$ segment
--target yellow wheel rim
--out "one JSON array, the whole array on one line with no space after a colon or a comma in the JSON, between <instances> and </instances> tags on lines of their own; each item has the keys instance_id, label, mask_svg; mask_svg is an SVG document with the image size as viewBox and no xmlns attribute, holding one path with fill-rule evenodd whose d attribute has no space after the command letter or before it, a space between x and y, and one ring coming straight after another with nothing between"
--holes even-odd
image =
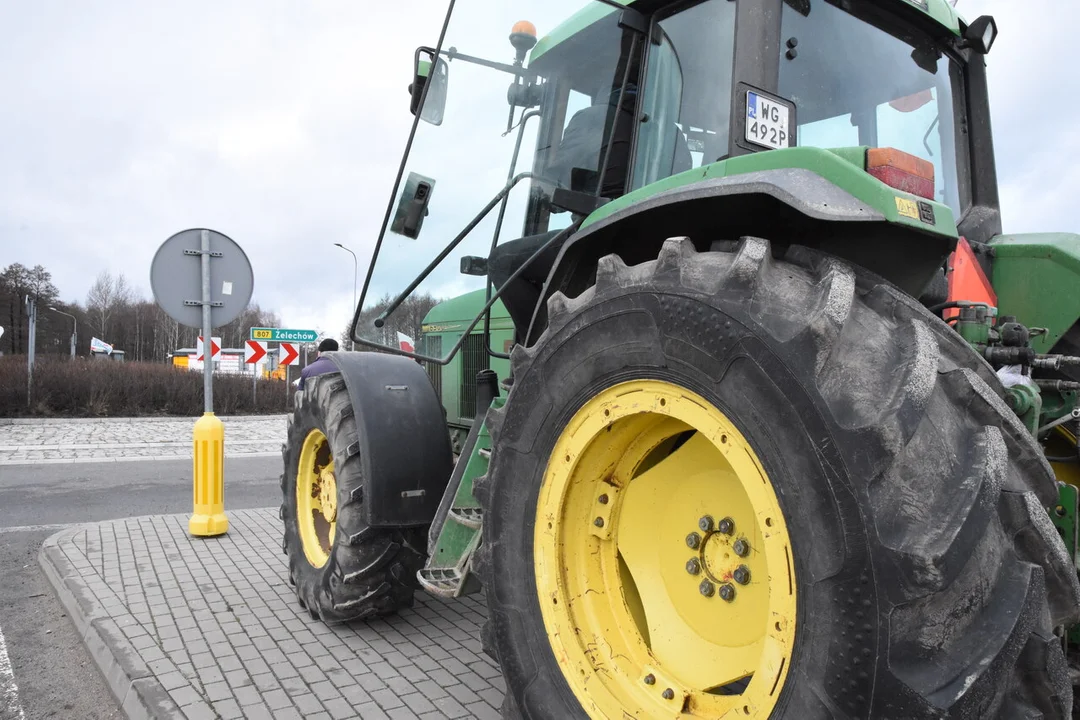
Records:
<instances>
[{"instance_id":1,"label":"yellow wheel rim","mask_svg":"<svg viewBox=\"0 0 1080 720\"><path fill-rule=\"evenodd\" d=\"M789 535L772 484L749 443L724 414L697 394L672 384L652 380L621 383L600 393L575 414L556 443L539 492L535 536L536 581L543 618L552 647L566 679L585 710L594 718L656 717L767 718L775 707L790 667L796 620L796 592Z\"/></svg>"},{"instance_id":2,"label":"yellow wheel rim","mask_svg":"<svg viewBox=\"0 0 1080 720\"><path fill-rule=\"evenodd\" d=\"M319 429L312 429L305 438L298 463L296 488L297 500L297 517L300 539L307 559L312 566L319 568L327 563L336 532L337 506L337 491L333 457L326 437Z\"/></svg>"}]
</instances>

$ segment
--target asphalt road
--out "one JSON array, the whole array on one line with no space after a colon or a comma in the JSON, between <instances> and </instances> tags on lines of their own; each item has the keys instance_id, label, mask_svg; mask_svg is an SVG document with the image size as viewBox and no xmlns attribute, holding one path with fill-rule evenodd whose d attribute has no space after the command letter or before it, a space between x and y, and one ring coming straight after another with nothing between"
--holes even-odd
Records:
<instances>
[{"instance_id":1,"label":"asphalt road","mask_svg":"<svg viewBox=\"0 0 1080 720\"><path fill-rule=\"evenodd\" d=\"M191 512L191 460L0 466L0 651L6 648L25 720L44 718L99 720L120 720L123 716L37 562L37 554L44 539L66 525L142 515ZM274 506L280 502L279 477L282 462L276 457L226 458L226 510ZM15 706L5 703L5 675L0 652L0 720L21 720Z\"/></svg>"}]
</instances>

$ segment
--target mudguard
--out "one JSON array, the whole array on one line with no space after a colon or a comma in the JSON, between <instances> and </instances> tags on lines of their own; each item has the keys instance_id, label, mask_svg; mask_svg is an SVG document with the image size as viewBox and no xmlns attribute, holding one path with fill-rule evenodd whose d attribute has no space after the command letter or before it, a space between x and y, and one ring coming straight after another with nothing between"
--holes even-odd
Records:
<instances>
[{"instance_id":1,"label":"mudguard","mask_svg":"<svg viewBox=\"0 0 1080 720\"><path fill-rule=\"evenodd\" d=\"M918 298L939 273L948 254L955 248L956 237L943 232L943 217L934 225L917 226L897 221L895 208L885 209L862 199L812 169L786 166L688 182L639 198L629 195L596 212L562 247L530 325L528 343L534 342L546 324L546 299L559 290L573 298L592 283L592 274L600 257L615 252L629 265L654 259L666 237L683 236L692 237L699 251L706 251L713 241L753 236L769 239L775 248L796 244L811 247L860 265ZM875 200L887 199L890 205L896 194L870 177ZM844 172L862 172L837 157L828 160Z\"/></svg>"},{"instance_id":2,"label":"mudguard","mask_svg":"<svg viewBox=\"0 0 1080 720\"><path fill-rule=\"evenodd\" d=\"M453 458L442 407L428 376L420 364L410 358L373 352L334 352L325 354L340 371L346 385L357 424L359 441L346 452L361 454L365 482L363 502L365 520L370 527L406 527L428 525L433 519L452 471Z\"/></svg>"}]
</instances>

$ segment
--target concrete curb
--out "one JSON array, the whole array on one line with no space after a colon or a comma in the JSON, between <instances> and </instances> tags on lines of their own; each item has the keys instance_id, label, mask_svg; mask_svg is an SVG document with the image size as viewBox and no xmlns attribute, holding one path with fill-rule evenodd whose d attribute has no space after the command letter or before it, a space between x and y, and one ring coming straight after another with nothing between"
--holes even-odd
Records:
<instances>
[{"instance_id":1,"label":"concrete curb","mask_svg":"<svg viewBox=\"0 0 1080 720\"><path fill-rule=\"evenodd\" d=\"M96 601L94 595L61 549L60 544L85 528L76 527L63 530L46 539L39 553L39 562L75 626L77 632L94 660L125 715L130 720L184 719L184 715L123 633L116 619L108 614Z\"/></svg>"}]
</instances>

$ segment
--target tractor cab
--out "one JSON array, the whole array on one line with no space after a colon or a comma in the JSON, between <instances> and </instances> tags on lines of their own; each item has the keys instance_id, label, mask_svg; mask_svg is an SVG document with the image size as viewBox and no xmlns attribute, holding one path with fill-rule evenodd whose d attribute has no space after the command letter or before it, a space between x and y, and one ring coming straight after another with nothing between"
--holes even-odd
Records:
<instances>
[{"instance_id":1,"label":"tractor cab","mask_svg":"<svg viewBox=\"0 0 1080 720\"><path fill-rule=\"evenodd\" d=\"M980 242L999 231L981 54L993 43L997 28L988 16L966 25L944 0L898 0L873 4L821 0L707 0L693 3L581 1L483 3L475 0L452 5L438 47L418 48L410 94L415 123L365 285L363 298L396 298L376 314L358 306L353 333L360 344L381 345L403 321L402 307L409 295L427 293L440 300L485 287L490 299L502 294L523 340L529 326L544 319L534 309L553 264L569 237L620 209L672 188L764 169L801 169L881 192L883 187L899 191L885 219L916 236L909 244L922 261L898 283L918 296L960 232ZM455 346L425 360L446 363L460 348ZM866 264L883 275L895 257ZM774 159L748 161L744 158L776 151ZM483 328L482 312L473 327Z\"/></svg>"}]
</instances>

